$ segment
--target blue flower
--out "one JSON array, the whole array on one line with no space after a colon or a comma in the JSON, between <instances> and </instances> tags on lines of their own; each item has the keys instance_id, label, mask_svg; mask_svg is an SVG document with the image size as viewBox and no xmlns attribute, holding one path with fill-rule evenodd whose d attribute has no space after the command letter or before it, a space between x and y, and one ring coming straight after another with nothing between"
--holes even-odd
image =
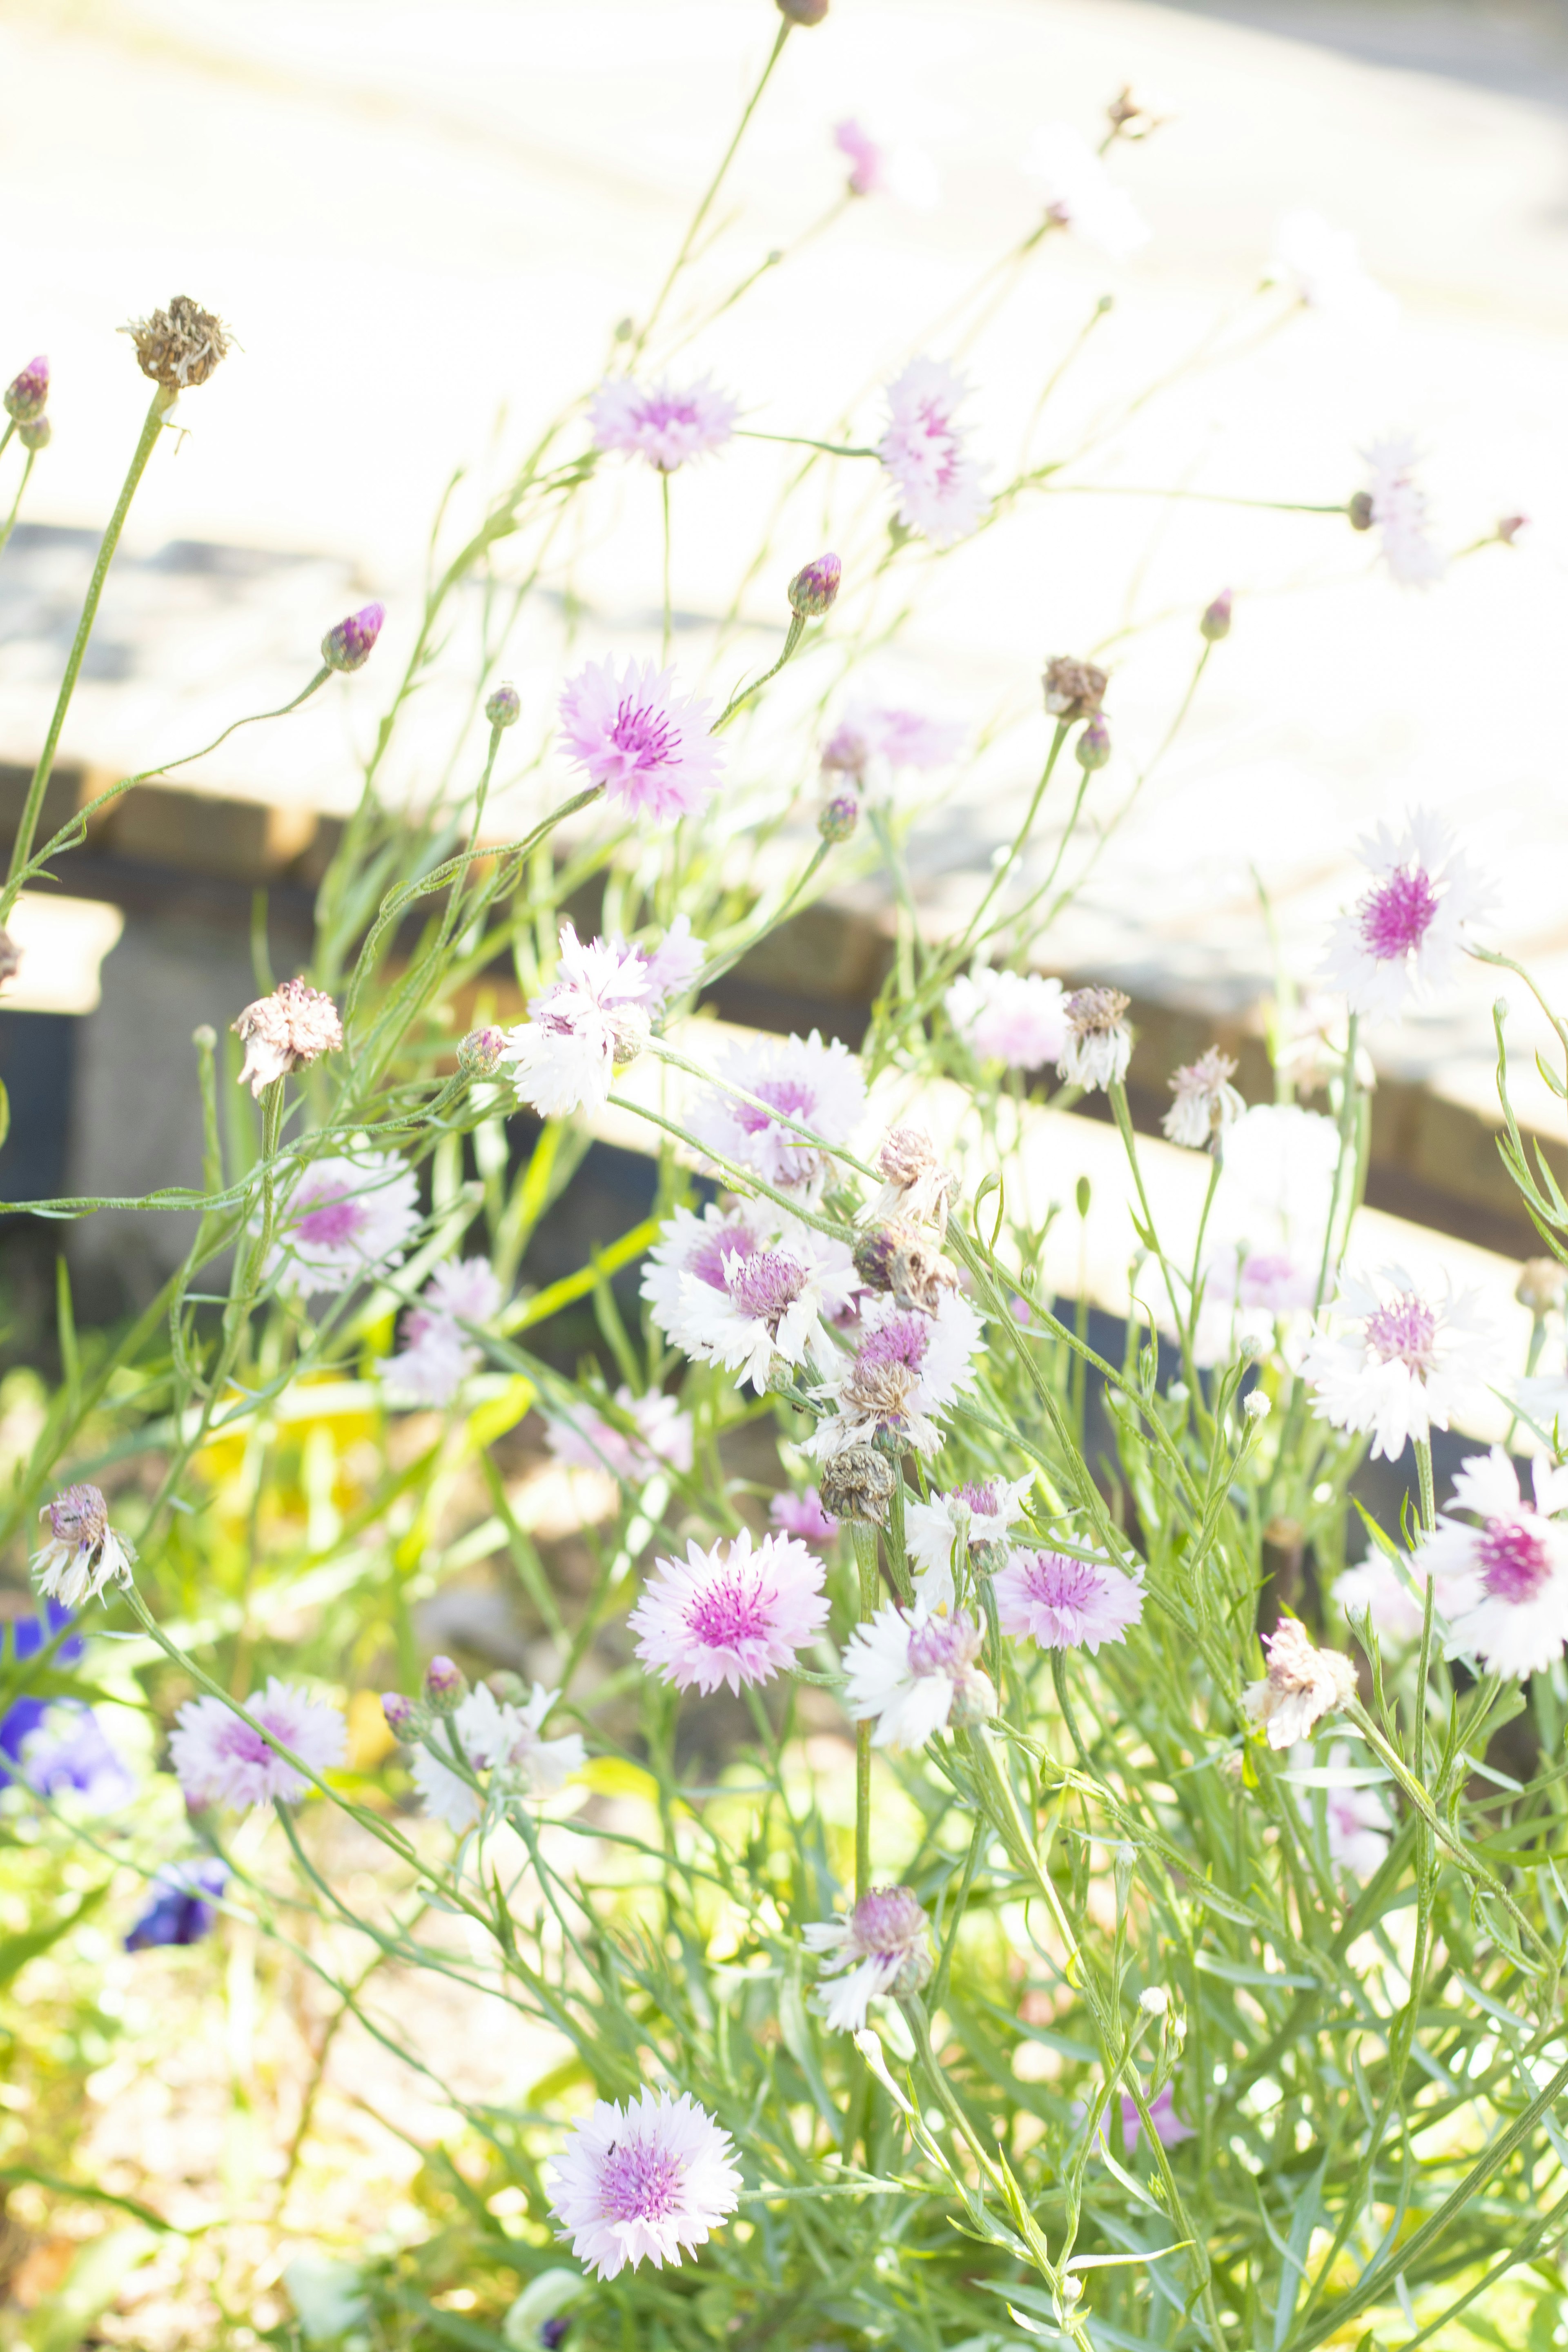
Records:
<instances>
[{"instance_id":1,"label":"blue flower","mask_svg":"<svg viewBox=\"0 0 1568 2352\"><path fill-rule=\"evenodd\" d=\"M24 1741L39 1727L51 1704L48 1699L23 1696L0 1719L0 1752L14 1762L20 1760ZM57 1601L47 1601L43 1616L17 1621L12 1628L12 1652L17 1662L32 1656L72 1622L70 1612ZM54 1661L61 1666L73 1663L82 1655L83 1645L79 1637L72 1636L61 1643ZM0 1760L0 1786L14 1776Z\"/></svg>"},{"instance_id":2,"label":"blue flower","mask_svg":"<svg viewBox=\"0 0 1568 2352\"><path fill-rule=\"evenodd\" d=\"M229 1874L226 1865L215 1858L205 1862L167 1864L152 1882L153 1899L124 1938L126 1949L135 1950L160 1946L189 1946L210 1932L215 1919L214 1901L223 1894Z\"/></svg>"}]
</instances>

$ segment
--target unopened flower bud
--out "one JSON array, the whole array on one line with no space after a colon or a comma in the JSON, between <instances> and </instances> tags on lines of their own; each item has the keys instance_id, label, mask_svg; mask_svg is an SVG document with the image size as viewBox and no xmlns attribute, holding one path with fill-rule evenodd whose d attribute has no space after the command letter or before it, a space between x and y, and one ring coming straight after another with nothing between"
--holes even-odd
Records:
<instances>
[{"instance_id":1,"label":"unopened flower bud","mask_svg":"<svg viewBox=\"0 0 1568 2352\"><path fill-rule=\"evenodd\" d=\"M43 415L47 398L49 383L49 366L47 357L40 355L31 360L8 385L3 396L5 410L18 425L28 425Z\"/></svg>"},{"instance_id":2,"label":"unopened flower bud","mask_svg":"<svg viewBox=\"0 0 1568 2352\"><path fill-rule=\"evenodd\" d=\"M412 1737L420 1711L415 1702L399 1693L392 1692L382 1694L383 1713L388 1727L400 1740Z\"/></svg>"},{"instance_id":3,"label":"unopened flower bud","mask_svg":"<svg viewBox=\"0 0 1568 2352\"><path fill-rule=\"evenodd\" d=\"M372 603L336 625L321 641L321 656L328 667L339 672L353 672L364 665L374 646L384 621L384 609L380 603Z\"/></svg>"},{"instance_id":4,"label":"unopened flower bud","mask_svg":"<svg viewBox=\"0 0 1568 2352\"><path fill-rule=\"evenodd\" d=\"M487 1077L492 1075L500 1063L507 1043L505 1033L497 1026L478 1027L467 1034L458 1045L457 1057L459 1071L468 1077Z\"/></svg>"},{"instance_id":5,"label":"unopened flower bud","mask_svg":"<svg viewBox=\"0 0 1568 2352\"><path fill-rule=\"evenodd\" d=\"M1243 1411L1247 1419L1255 1423L1259 1423L1268 1418L1271 1411L1270 1399L1260 1390L1255 1389L1247 1394L1243 1404Z\"/></svg>"},{"instance_id":6,"label":"unopened flower bud","mask_svg":"<svg viewBox=\"0 0 1568 2352\"><path fill-rule=\"evenodd\" d=\"M819 1494L824 1508L836 1518L883 1525L897 1482L897 1475L885 1455L866 1445L848 1445L824 1462L819 1474Z\"/></svg>"},{"instance_id":7,"label":"unopened flower bud","mask_svg":"<svg viewBox=\"0 0 1568 2352\"><path fill-rule=\"evenodd\" d=\"M1568 1271L1555 1257L1535 1257L1523 1262L1515 1293L1517 1300L1537 1319L1563 1307Z\"/></svg>"},{"instance_id":8,"label":"unopened flower bud","mask_svg":"<svg viewBox=\"0 0 1568 2352\"><path fill-rule=\"evenodd\" d=\"M1521 513L1500 519L1496 530L1496 538L1503 543L1511 547L1529 527L1529 518Z\"/></svg>"},{"instance_id":9,"label":"unopened flower bud","mask_svg":"<svg viewBox=\"0 0 1568 2352\"><path fill-rule=\"evenodd\" d=\"M853 793L836 795L826 804L818 815L817 829L824 841L836 844L844 842L853 835L858 823L859 804Z\"/></svg>"},{"instance_id":10,"label":"unopened flower bud","mask_svg":"<svg viewBox=\"0 0 1568 2352\"><path fill-rule=\"evenodd\" d=\"M886 1292L891 1290L893 1262L900 1247L914 1236L912 1229L889 1223L869 1226L857 1237L853 1251L854 1266L862 1282L876 1291Z\"/></svg>"},{"instance_id":11,"label":"unopened flower bud","mask_svg":"<svg viewBox=\"0 0 1568 2352\"><path fill-rule=\"evenodd\" d=\"M52 439L52 423L45 414L33 421L18 425L18 437L24 447L33 453L47 446Z\"/></svg>"},{"instance_id":12,"label":"unopened flower bud","mask_svg":"<svg viewBox=\"0 0 1568 2352\"><path fill-rule=\"evenodd\" d=\"M1355 493L1348 502L1346 510L1352 529L1359 532L1365 532L1372 529L1374 519L1373 497L1371 491L1362 490Z\"/></svg>"},{"instance_id":13,"label":"unopened flower bud","mask_svg":"<svg viewBox=\"0 0 1568 2352\"><path fill-rule=\"evenodd\" d=\"M521 1706L526 1704L530 1696L529 1686L518 1674L510 1670L500 1670L487 1676L486 1681L492 1693L501 1703Z\"/></svg>"},{"instance_id":14,"label":"unopened flower bud","mask_svg":"<svg viewBox=\"0 0 1568 2352\"><path fill-rule=\"evenodd\" d=\"M957 1728L972 1727L993 1718L997 1711L997 1695L990 1678L984 1671L973 1668L955 1684L950 1721Z\"/></svg>"},{"instance_id":15,"label":"unopened flower bud","mask_svg":"<svg viewBox=\"0 0 1568 2352\"><path fill-rule=\"evenodd\" d=\"M1139 1997L1139 2007L1150 2016L1163 2018L1170 2009L1170 1994L1163 1986L1152 1986L1145 1990Z\"/></svg>"},{"instance_id":16,"label":"unopened flower bud","mask_svg":"<svg viewBox=\"0 0 1568 2352\"><path fill-rule=\"evenodd\" d=\"M508 682L499 687L490 696L484 706L484 716L492 728L509 728L516 723L521 714L521 698L515 688Z\"/></svg>"},{"instance_id":17,"label":"unopened flower bud","mask_svg":"<svg viewBox=\"0 0 1568 2352\"><path fill-rule=\"evenodd\" d=\"M569 2332L572 2324L570 2315L559 2315L542 2322L539 2332L539 2341L543 2352L557 2352Z\"/></svg>"},{"instance_id":18,"label":"unopened flower bud","mask_svg":"<svg viewBox=\"0 0 1568 2352\"><path fill-rule=\"evenodd\" d=\"M1108 726L1102 712L1096 712L1081 729L1075 746L1075 757L1086 772L1091 772L1104 766L1110 757L1111 746Z\"/></svg>"},{"instance_id":19,"label":"unopened flower bud","mask_svg":"<svg viewBox=\"0 0 1568 2352\"><path fill-rule=\"evenodd\" d=\"M447 1716L452 1715L467 1695L468 1687L466 1677L453 1661L444 1655L437 1655L431 1659L426 1669L424 1689L426 1701L438 1715Z\"/></svg>"},{"instance_id":20,"label":"unopened flower bud","mask_svg":"<svg viewBox=\"0 0 1568 2352\"><path fill-rule=\"evenodd\" d=\"M803 618L818 616L826 613L836 601L840 587L842 566L838 555L828 552L809 562L790 581L787 593L792 612Z\"/></svg>"},{"instance_id":21,"label":"unopened flower bud","mask_svg":"<svg viewBox=\"0 0 1568 2352\"><path fill-rule=\"evenodd\" d=\"M1233 604L1233 592L1226 588L1217 595L1205 609L1199 622L1200 635L1210 644L1220 642L1228 635L1232 625Z\"/></svg>"},{"instance_id":22,"label":"unopened flower bud","mask_svg":"<svg viewBox=\"0 0 1568 2352\"><path fill-rule=\"evenodd\" d=\"M828 13L830 0L775 0L781 13L790 24L805 27L815 26L822 23Z\"/></svg>"}]
</instances>

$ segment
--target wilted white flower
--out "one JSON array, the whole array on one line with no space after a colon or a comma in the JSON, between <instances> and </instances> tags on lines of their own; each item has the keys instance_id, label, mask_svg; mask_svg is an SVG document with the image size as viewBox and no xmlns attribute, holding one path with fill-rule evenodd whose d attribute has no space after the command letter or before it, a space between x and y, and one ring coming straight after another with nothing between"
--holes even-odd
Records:
<instances>
[{"instance_id":1,"label":"wilted white flower","mask_svg":"<svg viewBox=\"0 0 1568 2352\"><path fill-rule=\"evenodd\" d=\"M507 1768L514 1785L531 1796L552 1794L587 1760L584 1739L574 1732L549 1741L542 1738L542 1727L561 1695L535 1683L527 1705L521 1706L499 1700L487 1684L479 1684L432 1735L438 1748L449 1721L461 1750L477 1772ZM427 1813L443 1821L454 1832L464 1833L479 1817L482 1799L465 1779L423 1742L414 1751L409 1769Z\"/></svg>"},{"instance_id":2,"label":"wilted white flower","mask_svg":"<svg viewBox=\"0 0 1568 2352\"><path fill-rule=\"evenodd\" d=\"M846 1707L853 1720L875 1719L872 1746L912 1749L924 1745L938 1730L981 1723L995 1713L995 1690L979 1663L983 1643L979 1627L964 1613L904 1616L896 1606L888 1603L868 1622L858 1625L845 1652Z\"/></svg>"},{"instance_id":3,"label":"wilted white flower","mask_svg":"<svg viewBox=\"0 0 1568 2352\"><path fill-rule=\"evenodd\" d=\"M1226 1130L1247 1108L1243 1097L1230 1083L1237 1063L1215 1047L1208 1049L1194 1065L1180 1066L1168 1082L1174 1099L1163 1122L1163 1132L1171 1142L1192 1149L1218 1148Z\"/></svg>"},{"instance_id":4,"label":"wilted white flower","mask_svg":"<svg viewBox=\"0 0 1568 2352\"><path fill-rule=\"evenodd\" d=\"M649 1038L649 968L639 954L599 940L583 944L568 922L560 929L558 976L551 987L529 1003L529 1022L510 1031L504 1058L511 1062L518 1097L547 1118L604 1108L617 1068L627 1066Z\"/></svg>"},{"instance_id":5,"label":"wilted white flower","mask_svg":"<svg viewBox=\"0 0 1568 2352\"><path fill-rule=\"evenodd\" d=\"M1123 992L1110 987L1088 987L1072 992L1064 1001L1068 1036L1057 1069L1060 1078L1087 1091L1110 1087L1124 1079L1133 1043L1124 1017L1131 1000Z\"/></svg>"},{"instance_id":6,"label":"wilted white flower","mask_svg":"<svg viewBox=\"0 0 1568 2352\"><path fill-rule=\"evenodd\" d=\"M111 1584L130 1585L135 1548L110 1526L105 1498L96 1486L83 1483L63 1488L38 1514L49 1519L51 1539L33 1556L30 1565L42 1597L58 1600L67 1610L76 1610L89 1598L102 1597Z\"/></svg>"},{"instance_id":7,"label":"wilted white flower","mask_svg":"<svg viewBox=\"0 0 1568 2352\"><path fill-rule=\"evenodd\" d=\"M1268 1670L1265 1679L1248 1685L1242 1699L1247 1718L1265 1728L1270 1748L1285 1748L1305 1739L1322 1715L1343 1708L1356 1695L1354 1664L1342 1654L1316 1649L1303 1626L1294 1618L1283 1618L1272 1635L1264 1638Z\"/></svg>"}]
</instances>

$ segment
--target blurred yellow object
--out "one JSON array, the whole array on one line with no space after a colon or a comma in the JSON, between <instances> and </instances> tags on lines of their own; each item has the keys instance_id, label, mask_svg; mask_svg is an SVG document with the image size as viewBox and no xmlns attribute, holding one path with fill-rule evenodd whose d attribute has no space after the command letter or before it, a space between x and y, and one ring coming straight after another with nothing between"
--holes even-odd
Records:
<instances>
[{"instance_id":1,"label":"blurred yellow object","mask_svg":"<svg viewBox=\"0 0 1568 2352\"><path fill-rule=\"evenodd\" d=\"M363 1687L352 1695L347 1708L348 1744L345 1761L352 1771L372 1772L399 1744L385 1720L379 1694Z\"/></svg>"},{"instance_id":2,"label":"blurred yellow object","mask_svg":"<svg viewBox=\"0 0 1568 2352\"><path fill-rule=\"evenodd\" d=\"M637 1797L651 1804L658 1801L658 1783L652 1775L631 1762L611 1756L600 1756L590 1759L574 1778L595 1794Z\"/></svg>"},{"instance_id":3,"label":"blurred yellow object","mask_svg":"<svg viewBox=\"0 0 1568 2352\"><path fill-rule=\"evenodd\" d=\"M521 1375L510 1378L500 1392L477 1406L468 1420L468 1437L476 1451L481 1451L516 1425L525 1416L534 1401L536 1392L532 1382Z\"/></svg>"}]
</instances>

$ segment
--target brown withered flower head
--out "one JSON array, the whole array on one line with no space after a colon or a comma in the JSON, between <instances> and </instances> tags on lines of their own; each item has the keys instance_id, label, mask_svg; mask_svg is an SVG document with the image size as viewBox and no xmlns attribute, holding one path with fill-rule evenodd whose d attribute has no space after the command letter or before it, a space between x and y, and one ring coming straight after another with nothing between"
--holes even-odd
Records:
<instances>
[{"instance_id":1,"label":"brown withered flower head","mask_svg":"<svg viewBox=\"0 0 1568 2352\"><path fill-rule=\"evenodd\" d=\"M877 1525L885 1524L897 1475L887 1455L868 1445L848 1445L822 1463L817 1486L823 1507L835 1517Z\"/></svg>"},{"instance_id":2,"label":"brown withered flower head","mask_svg":"<svg viewBox=\"0 0 1568 2352\"><path fill-rule=\"evenodd\" d=\"M875 1290L891 1294L900 1308L935 1316L944 1294L958 1287L958 1276L918 1227L905 1220L897 1219L869 1225L856 1241L854 1265L863 1282Z\"/></svg>"},{"instance_id":3,"label":"brown withered flower head","mask_svg":"<svg viewBox=\"0 0 1568 2352\"><path fill-rule=\"evenodd\" d=\"M341 1019L331 997L297 978L281 983L269 996L247 1006L232 1026L247 1048L238 1082L249 1085L254 1097L259 1098L266 1087L342 1045L343 1035Z\"/></svg>"},{"instance_id":4,"label":"brown withered flower head","mask_svg":"<svg viewBox=\"0 0 1568 2352\"><path fill-rule=\"evenodd\" d=\"M1066 656L1054 656L1047 662L1042 677L1047 714L1068 724L1093 717L1100 711L1109 683L1108 674L1094 664Z\"/></svg>"},{"instance_id":5,"label":"brown withered flower head","mask_svg":"<svg viewBox=\"0 0 1568 2352\"><path fill-rule=\"evenodd\" d=\"M130 322L120 331L132 335L142 373L174 394L206 382L231 349L228 331L216 316L205 310L188 296L176 295L166 309L154 310L149 318Z\"/></svg>"},{"instance_id":6,"label":"brown withered flower head","mask_svg":"<svg viewBox=\"0 0 1568 2352\"><path fill-rule=\"evenodd\" d=\"M945 1234L950 1207L959 1190L957 1176L943 1166L929 1135L920 1127L905 1125L890 1130L876 1163L885 1183L867 1214L873 1220L913 1221L934 1225L940 1236Z\"/></svg>"}]
</instances>

